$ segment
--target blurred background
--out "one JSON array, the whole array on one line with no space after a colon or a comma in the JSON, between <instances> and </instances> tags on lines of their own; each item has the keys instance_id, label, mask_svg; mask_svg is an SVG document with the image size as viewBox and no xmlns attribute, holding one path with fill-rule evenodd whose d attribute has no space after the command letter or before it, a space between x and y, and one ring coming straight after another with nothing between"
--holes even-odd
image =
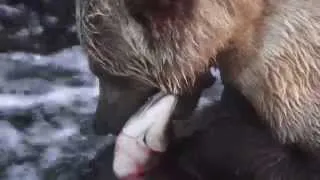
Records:
<instances>
[{"instance_id":1,"label":"blurred background","mask_svg":"<svg viewBox=\"0 0 320 180\"><path fill-rule=\"evenodd\" d=\"M96 105L96 99L98 92L95 79L87 67L87 62L78 44L75 25L74 0L0 0L0 180L77 180L79 175L88 172L87 165L95 156L98 151L107 145L111 140L107 137L95 137L91 128L91 121Z\"/></svg>"}]
</instances>

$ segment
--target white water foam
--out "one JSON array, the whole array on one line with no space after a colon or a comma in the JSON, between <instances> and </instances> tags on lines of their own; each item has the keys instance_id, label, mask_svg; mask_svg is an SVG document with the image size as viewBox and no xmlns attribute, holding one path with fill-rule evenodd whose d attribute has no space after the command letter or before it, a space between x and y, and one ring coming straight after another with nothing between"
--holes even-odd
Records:
<instances>
[{"instance_id":1,"label":"white water foam","mask_svg":"<svg viewBox=\"0 0 320 180\"><path fill-rule=\"evenodd\" d=\"M0 111L3 113L19 111L26 112L33 109L38 110L38 105L45 109L46 113L50 113L54 116L56 125L51 124L45 116L38 118L34 118L31 124L21 130L17 128L8 121L5 116L0 119L0 168L4 167L5 169L0 170L0 179L11 180L45 180L45 170L51 168L55 168L59 169L59 164L66 163L70 166L75 166L83 161L88 161L93 158L98 150L110 143L110 137L96 137L92 134L86 134L81 131L82 123L86 123L81 114L89 115L94 113L98 91L97 85L96 81L90 73L84 56L79 47L74 47L49 56L43 56L27 53L20 53L0 54L0 60L7 59L11 61L18 61L36 66L46 66L50 67L75 70L82 76L87 76L94 81L93 85L84 85L80 87L73 87L52 81L53 88L48 92L43 94L34 94L28 95L18 94L0 93ZM59 107L67 108L79 115L79 119L75 118L76 116L60 114ZM80 106L74 105L77 100L87 104ZM56 178L65 176L64 174L55 174ZM8 81L2 76L1 80L4 84ZM20 88L18 83L16 88Z\"/></svg>"}]
</instances>

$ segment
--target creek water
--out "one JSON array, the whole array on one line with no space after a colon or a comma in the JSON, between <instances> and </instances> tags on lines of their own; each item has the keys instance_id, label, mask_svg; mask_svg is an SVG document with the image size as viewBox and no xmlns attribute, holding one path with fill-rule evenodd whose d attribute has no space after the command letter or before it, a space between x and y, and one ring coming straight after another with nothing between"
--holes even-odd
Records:
<instances>
[{"instance_id":1,"label":"creek water","mask_svg":"<svg viewBox=\"0 0 320 180\"><path fill-rule=\"evenodd\" d=\"M104 171L109 162L102 162L107 159L112 160L110 149L99 155L112 141L112 136L103 137L94 135L91 124L97 101L98 90L96 79L89 70L86 58L78 45L46 56L36 54L16 52L0 54L0 180L79 180L79 175L89 173L88 164L97 156L102 161L97 173L84 180L90 180L92 176L97 179L111 180L110 170ZM208 91L204 91L204 95L200 100L200 104L209 104L215 99L219 98L222 86L214 86Z\"/></svg>"},{"instance_id":2,"label":"creek water","mask_svg":"<svg viewBox=\"0 0 320 180\"><path fill-rule=\"evenodd\" d=\"M91 127L91 121L95 109L98 93L97 82L94 76L89 71L85 57L78 46L75 46L47 56L43 56L35 54L17 52L0 54L0 174L0 179L7 180L73 180L77 179L77 175L86 171L87 163L95 157L97 151L110 143L110 137L98 137L93 134Z\"/></svg>"}]
</instances>

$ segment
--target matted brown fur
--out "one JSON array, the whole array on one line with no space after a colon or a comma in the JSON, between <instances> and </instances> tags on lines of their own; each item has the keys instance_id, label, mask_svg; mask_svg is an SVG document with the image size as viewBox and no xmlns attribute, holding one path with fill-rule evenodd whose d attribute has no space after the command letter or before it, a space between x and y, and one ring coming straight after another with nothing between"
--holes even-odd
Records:
<instances>
[{"instance_id":1,"label":"matted brown fur","mask_svg":"<svg viewBox=\"0 0 320 180\"><path fill-rule=\"evenodd\" d=\"M166 92L177 94L181 94L191 89L197 76L208 69L214 62L208 59L213 59L219 66L226 82L235 86L248 98L265 121L271 127L282 142L287 143L296 143L309 148L318 148L320 144L320 0L167 0L154 0L152 4L147 0L82 0L78 13L78 22L82 43L89 56L91 64L96 64L108 73L118 76L123 76L145 82Z\"/></svg>"}]
</instances>

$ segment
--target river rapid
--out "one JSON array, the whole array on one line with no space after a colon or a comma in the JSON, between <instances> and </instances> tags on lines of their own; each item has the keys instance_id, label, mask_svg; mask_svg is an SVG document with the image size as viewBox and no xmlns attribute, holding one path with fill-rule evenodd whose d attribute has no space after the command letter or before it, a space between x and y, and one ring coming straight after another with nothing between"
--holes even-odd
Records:
<instances>
[{"instance_id":1,"label":"river rapid","mask_svg":"<svg viewBox=\"0 0 320 180\"><path fill-rule=\"evenodd\" d=\"M91 126L91 121L95 110L98 92L97 83L95 78L88 69L87 62L84 55L78 46L75 46L51 55L45 56L34 54L17 52L0 54L0 174L0 180L74 180L78 179L78 175L86 172L88 162L95 157L97 151L110 143L111 137L99 137L94 135Z\"/></svg>"},{"instance_id":2,"label":"river rapid","mask_svg":"<svg viewBox=\"0 0 320 180\"><path fill-rule=\"evenodd\" d=\"M88 68L87 61L79 46L74 46L50 55L42 55L17 52L0 54L0 180L88 180L92 179L99 180L112 180L116 178L111 175L112 149L110 145L113 141L112 136L95 136L92 129L91 121L96 107L98 92L97 81ZM215 86L204 92L199 104L209 104L219 97L222 86Z\"/></svg>"}]
</instances>

